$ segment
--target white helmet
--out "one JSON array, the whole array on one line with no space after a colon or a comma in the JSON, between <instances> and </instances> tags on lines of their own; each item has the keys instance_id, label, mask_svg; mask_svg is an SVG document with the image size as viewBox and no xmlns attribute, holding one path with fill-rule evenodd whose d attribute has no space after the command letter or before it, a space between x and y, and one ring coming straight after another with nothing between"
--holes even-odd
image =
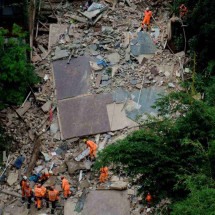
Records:
<instances>
[{"instance_id":1,"label":"white helmet","mask_svg":"<svg viewBox=\"0 0 215 215\"><path fill-rule=\"evenodd\" d=\"M50 169L49 174L53 174L53 170L52 172Z\"/></svg>"},{"instance_id":2,"label":"white helmet","mask_svg":"<svg viewBox=\"0 0 215 215\"><path fill-rule=\"evenodd\" d=\"M27 180L27 176L23 176L23 179L26 180Z\"/></svg>"},{"instance_id":3,"label":"white helmet","mask_svg":"<svg viewBox=\"0 0 215 215\"><path fill-rule=\"evenodd\" d=\"M149 8L149 7L147 7L146 9L148 12Z\"/></svg>"}]
</instances>

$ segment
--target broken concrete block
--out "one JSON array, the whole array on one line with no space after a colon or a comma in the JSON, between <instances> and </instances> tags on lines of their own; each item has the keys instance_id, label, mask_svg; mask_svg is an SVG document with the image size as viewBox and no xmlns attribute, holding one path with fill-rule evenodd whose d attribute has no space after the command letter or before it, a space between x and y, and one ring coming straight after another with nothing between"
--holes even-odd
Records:
<instances>
[{"instance_id":1,"label":"broken concrete block","mask_svg":"<svg viewBox=\"0 0 215 215\"><path fill-rule=\"evenodd\" d=\"M90 151L88 147L87 149L86 149L75 158L76 161L80 161L81 160L90 154Z\"/></svg>"},{"instance_id":2,"label":"broken concrete block","mask_svg":"<svg viewBox=\"0 0 215 215\"><path fill-rule=\"evenodd\" d=\"M67 57L69 56L68 50L62 50L58 47L56 47L55 54L55 56L51 58L54 60L55 60Z\"/></svg>"},{"instance_id":3,"label":"broken concrete block","mask_svg":"<svg viewBox=\"0 0 215 215\"><path fill-rule=\"evenodd\" d=\"M175 85L172 83L168 83L168 87L171 88L175 88Z\"/></svg>"},{"instance_id":4,"label":"broken concrete block","mask_svg":"<svg viewBox=\"0 0 215 215\"><path fill-rule=\"evenodd\" d=\"M120 55L116 52L108 55L107 54L107 58L111 64L114 64L119 63L120 59Z\"/></svg>"},{"instance_id":5,"label":"broken concrete block","mask_svg":"<svg viewBox=\"0 0 215 215\"><path fill-rule=\"evenodd\" d=\"M128 183L127 182L119 181L117 182L115 182L110 185L110 189L117 190L126 190L127 188Z\"/></svg>"},{"instance_id":6,"label":"broken concrete block","mask_svg":"<svg viewBox=\"0 0 215 215\"><path fill-rule=\"evenodd\" d=\"M18 177L18 172L10 172L7 179L7 182L9 186L13 185L16 181L17 183Z\"/></svg>"},{"instance_id":7,"label":"broken concrete block","mask_svg":"<svg viewBox=\"0 0 215 215\"><path fill-rule=\"evenodd\" d=\"M96 71L102 70L104 68L101 66L97 65L97 63L92 61L89 61L90 65L91 68Z\"/></svg>"},{"instance_id":8,"label":"broken concrete block","mask_svg":"<svg viewBox=\"0 0 215 215\"><path fill-rule=\"evenodd\" d=\"M56 132L57 132L59 128L58 129L58 124L59 123L56 122L52 123L50 127L50 131L52 134L56 134Z\"/></svg>"},{"instance_id":9,"label":"broken concrete block","mask_svg":"<svg viewBox=\"0 0 215 215\"><path fill-rule=\"evenodd\" d=\"M43 152L41 152L43 155L46 162L47 160L47 162L51 160L51 156L47 153Z\"/></svg>"},{"instance_id":10,"label":"broken concrete block","mask_svg":"<svg viewBox=\"0 0 215 215\"><path fill-rule=\"evenodd\" d=\"M128 189L127 191L128 195L134 195L135 193L136 192L132 189Z\"/></svg>"},{"instance_id":11,"label":"broken concrete block","mask_svg":"<svg viewBox=\"0 0 215 215\"><path fill-rule=\"evenodd\" d=\"M87 180L82 180L84 181L80 181L80 187L81 189L88 188L91 186L90 182Z\"/></svg>"},{"instance_id":12,"label":"broken concrete block","mask_svg":"<svg viewBox=\"0 0 215 215\"><path fill-rule=\"evenodd\" d=\"M75 161L76 160L68 160L70 161L66 161L66 166L67 164L69 174L72 174L76 172L77 170L86 169L85 165L83 163Z\"/></svg>"},{"instance_id":13,"label":"broken concrete block","mask_svg":"<svg viewBox=\"0 0 215 215\"><path fill-rule=\"evenodd\" d=\"M43 112L45 112L45 113L49 111L51 107L52 103L51 101L47 101L41 108L42 108Z\"/></svg>"},{"instance_id":14,"label":"broken concrete block","mask_svg":"<svg viewBox=\"0 0 215 215\"><path fill-rule=\"evenodd\" d=\"M31 106L31 102L27 102L29 101L25 102L24 106L16 110L17 113L21 116L22 116L29 110Z\"/></svg>"},{"instance_id":15,"label":"broken concrete block","mask_svg":"<svg viewBox=\"0 0 215 215\"><path fill-rule=\"evenodd\" d=\"M54 186L56 184L57 176L50 176L48 180L42 185L45 187L50 186Z\"/></svg>"},{"instance_id":16,"label":"broken concrete block","mask_svg":"<svg viewBox=\"0 0 215 215\"><path fill-rule=\"evenodd\" d=\"M112 182L116 182L120 180L118 176L112 176L110 180Z\"/></svg>"}]
</instances>

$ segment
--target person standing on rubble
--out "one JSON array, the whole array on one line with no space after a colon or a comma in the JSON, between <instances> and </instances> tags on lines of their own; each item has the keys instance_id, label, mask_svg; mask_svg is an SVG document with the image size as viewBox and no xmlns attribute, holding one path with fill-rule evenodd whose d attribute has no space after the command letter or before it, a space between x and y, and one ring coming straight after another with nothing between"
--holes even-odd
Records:
<instances>
[{"instance_id":1,"label":"person standing on rubble","mask_svg":"<svg viewBox=\"0 0 215 215\"><path fill-rule=\"evenodd\" d=\"M35 207L39 210L41 209L42 205L42 200L45 196L46 192L46 188L40 184L36 184L34 189L35 199Z\"/></svg>"},{"instance_id":2,"label":"person standing on rubble","mask_svg":"<svg viewBox=\"0 0 215 215\"><path fill-rule=\"evenodd\" d=\"M21 179L20 185L22 192L22 202L24 202L25 198L25 190L27 182L27 176L23 176L22 181Z\"/></svg>"},{"instance_id":3,"label":"person standing on rubble","mask_svg":"<svg viewBox=\"0 0 215 215\"><path fill-rule=\"evenodd\" d=\"M100 183L104 183L108 178L108 167L104 167L100 168L100 175L99 179Z\"/></svg>"},{"instance_id":4,"label":"person standing on rubble","mask_svg":"<svg viewBox=\"0 0 215 215\"><path fill-rule=\"evenodd\" d=\"M152 11L149 10L149 8L148 6L144 12L144 18L142 22L141 30L142 32L146 25L146 31L150 30L150 22L152 15Z\"/></svg>"},{"instance_id":5,"label":"person standing on rubble","mask_svg":"<svg viewBox=\"0 0 215 215\"><path fill-rule=\"evenodd\" d=\"M53 186L51 186L49 191L48 192L48 198L52 205L51 212L51 214L54 214L54 211L56 207L56 204L59 199L59 191L55 190Z\"/></svg>"},{"instance_id":6,"label":"person standing on rubble","mask_svg":"<svg viewBox=\"0 0 215 215\"><path fill-rule=\"evenodd\" d=\"M180 16L180 18L182 18L187 15L188 11L187 7L183 4L181 4L179 8Z\"/></svg>"},{"instance_id":7,"label":"person standing on rubble","mask_svg":"<svg viewBox=\"0 0 215 215\"><path fill-rule=\"evenodd\" d=\"M85 142L87 146L88 148L89 146L90 152L90 156L91 160L96 158L96 156L97 144L90 140L86 140L85 138Z\"/></svg>"},{"instance_id":8,"label":"person standing on rubble","mask_svg":"<svg viewBox=\"0 0 215 215\"><path fill-rule=\"evenodd\" d=\"M147 203L147 205L150 209L152 201L152 197L150 193L151 192L148 192L146 198L145 199Z\"/></svg>"},{"instance_id":9,"label":"person standing on rubble","mask_svg":"<svg viewBox=\"0 0 215 215\"><path fill-rule=\"evenodd\" d=\"M25 188L24 193L25 191L25 195L26 197L28 202L27 205L27 209L30 209L31 201L31 199L33 195L32 188L31 190L29 182L27 182Z\"/></svg>"},{"instance_id":10,"label":"person standing on rubble","mask_svg":"<svg viewBox=\"0 0 215 215\"><path fill-rule=\"evenodd\" d=\"M69 181L63 176L61 177L62 183L62 187L65 200L66 199L68 198L70 194L71 194Z\"/></svg>"}]
</instances>

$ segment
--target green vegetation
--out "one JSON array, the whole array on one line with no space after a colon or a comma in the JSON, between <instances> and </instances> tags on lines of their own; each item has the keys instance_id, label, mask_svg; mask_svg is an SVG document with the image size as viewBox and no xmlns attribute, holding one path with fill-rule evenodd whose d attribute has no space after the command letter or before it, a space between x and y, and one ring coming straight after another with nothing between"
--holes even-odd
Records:
<instances>
[{"instance_id":1,"label":"green vegetation","mask_svg":"<svg viewBox=\"0 0 215 215\"><path fill-rule=\"evenodd\" d=\"M215 6L213 1L205 0L201 1L187 0L174 0L174 8L179 8L180 4L184 3L188 8L189 12L185 20L187 27L186 26L188 47L191 60L189 65L193 75L190 80L183 83L184 91L172 93L158 100L155 106L158 108L160 118L156 120L146 122L139 131L136 131L124 139L106 147L103 151L99 153L98 158L95 164L95 169L105 165L112 165L116 172L127 175L132 183L140 185L140 193L145 194L148 190L154 195L157 201L165 197L171 198L172 202L170 214L176 215L181 214L197 215L204 214L215 214L215 185L214 181L215 177L215 80L214 74L215 64L213 47L215 47L213 36L215 32L215 20L214 16ZM201 95L198 99L196 95ZM180 43L180 34L178 39Z\"/></svg>"},{"instance_id":2,"label":"green vegetation","mask_svg":"<svg viewBox=\"0 0 215 215\"><path fill-rule=\"evenodd\" d=\"M19 104L23 102L25 98L26 94L29 90L29 86L36 84L39 80L34 71L34 67L28 62L27 56L27 52L31 50L25 41L26 37L26 33L22 31L22 30L18 25L14 24L12 33L14 37L7 38L7 30L3 29L0 29L0 66L1 64L0 73L0 109L6 104Z\"/></svg>"}]
</instances>

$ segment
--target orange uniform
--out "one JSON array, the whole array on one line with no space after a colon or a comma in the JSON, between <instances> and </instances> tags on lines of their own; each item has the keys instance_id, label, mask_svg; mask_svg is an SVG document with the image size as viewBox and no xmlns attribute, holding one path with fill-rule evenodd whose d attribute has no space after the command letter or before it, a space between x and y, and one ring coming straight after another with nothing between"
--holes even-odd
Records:
<instances>
[{"instance_id":1,"label":"orange uniform","mask_svg":"<svg viewBox=\"0 0 215 215\"><path fill-rule=\"evenodd\" d=\"M48 173L43 173L40 177L41 182L42 181L46 181L50 176L50 174Z\"/></svg>"},{"instance_id":2,"label":"orange uniform","mask_svg":"<svg viewBox=\"0 0 215 215\"><path fill-rule=\"evenodd\" d=\"M24 191L25 193L26 198L27 197L31 197L32 195L32 189L30 187L26 187Z\"/></svg>"},{"instance_id":3,"label":"orange uniform","mask_svg":"<svg viewBox=\"0 0 215 215\"><path fill-rule=\"evenodd\" d=\"M146 197L146 200L148 204L150 204L152 200L152 197L149 192Z\"/></svg>"},{"instance_id":4,"label":"orange uniform","mask_svg":"<svg viewBox=\"0 0 215 215\"><path fill-rule=\"evenodd\" d=\"M107 167L103 167L101 168L100 169L100 175L99 179L101 183L104 183L108 178L108 168Z\"/></svg>"},{"instance_id":5,"label":"orange uniform","mask_svg":"<svg viewBox=\"0 0 215 215\"><path fill-rule=\"evenodd\" d=\"M89 140L87 141L86 142L86 143L90 150L90 157L93 158L91 157L96 157L96 154L97 146L93 141Z\"/></svg>"},{"instance_id":6,"label":"orange uniform","mask_svg":"<svg viewBox=\"0 0 215 215\"><path fill-rule=\"evenodd\" d=\"M22 196L24 199L25 195L25 190L27 182L27 180L23 179L22 179L20 183L21 188L22 192Z\"/></svg>"},{"instance_id":7,"label":"orange uniform","mask_svg":"<svg viewBox=\"0 0 215 215\"><path fill-rule=\"evenodd\" d=\"M59 200L59 192L52 187L50 190L49 192L48 190L48 198L52 205L51 214L54 214L54 211L56 207L56 201Z\"/></svg>"},{"instance_id":8,"label":"orange uniform","mask_svg":"<svg viewBox=\"0 0 215 215\"><path fill-rule=\"evenodd\" d=\"M71 194L70 190L70 186L69 183L67 179L63 178L62 181L62 188L64 192L64 197L67 198L69 198L67 197Z\"/></svg>"},{"instance_id":9,"label":"orange uniform","mask_svg":"<svg viewBox=\"0 0 215 215\"><path fill-rule=\"evenodd\" d=\"M187 7L183 4L179 7L180 13L180 17L184 17L188 12L188 11Z\"/></svg>"},{"instance_id":10,"label":"orange uniform","mask_svg":"<svg viewBox=\"0 0 215 215\"><path fill-rule=\"evenodd\" d=\"M145 10L144 14L144 18L142 22L143 27L145 24L148 26L150 25L150 20L152 16L152 11L148 10Z\"/></svg>"},{"instance_id":11,"label":"orange uniform","mask_svg":"<svg viewBox=\"0 0 215 215\"><path fill-rule=\"evenodd\" d=\"M40 209L42 205L42 198L44 195L44 189L43 188L36 185L34 189L35 195L35 205L36 205L38 209Z\"/></svg>"},{"instance_id":12,"label":"orange uniform","mask_svg":"<svg viewBox=\"0 0 215 215\"><path fill-rule=\"evenodd\" d=\"M59 195L58 197L59 193L58 191L54 189L55 190L52 190L48 191L49 202L50 200L51 202L59 200Z\"/></svg>"}]
</instances>

